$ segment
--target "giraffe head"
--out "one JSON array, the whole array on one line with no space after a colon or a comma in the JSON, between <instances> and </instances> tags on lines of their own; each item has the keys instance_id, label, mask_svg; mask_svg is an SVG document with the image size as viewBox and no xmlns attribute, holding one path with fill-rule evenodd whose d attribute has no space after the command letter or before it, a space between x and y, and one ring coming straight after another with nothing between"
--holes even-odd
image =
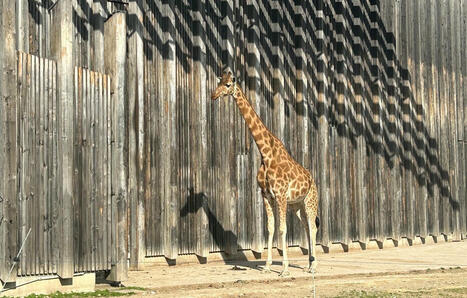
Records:
<instances>
[{"instance_id":1,"label":"giraffe head","mask_svg":"<svg viewBox=\"0 0 467 298\"><path fill-rule=\"evenodd\" d=\"M212 94L210 99L215 100L220 97L223 96L233 95L235 91L236 87L234 86L236 86L235 82L236 82L235 78L230 71L228 72L224 72L223 76L218 78L218 85L216 89L215 89Z\"/></svg>"}]
</instances>

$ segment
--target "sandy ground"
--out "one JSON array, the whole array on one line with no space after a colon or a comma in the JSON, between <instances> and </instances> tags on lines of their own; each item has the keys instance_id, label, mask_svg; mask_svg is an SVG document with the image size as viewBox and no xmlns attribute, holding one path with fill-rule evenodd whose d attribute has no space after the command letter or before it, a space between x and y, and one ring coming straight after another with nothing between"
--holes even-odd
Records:
<instances>
[{"instance_id":1,"label":"sandy ground","mask_svg":"<svg viewBox=\"0 0 467 298\"><path fill-rule=\"evenodd\" d=\"M318 270L314 277L309 273L303 272L303 268L307 263L307 257L292 249L290 256L290 276L285 278L277 276L281 269L280 256L275 254L272 273L263 273L260 268L265 264L264 260L246 261L217 261L204 264L184 264L173 266L158 264L147 265L144 271L133 271L129 273L129 279L123 284L127 287L141 287L141 290L134 290L137 296L166 297L236 297L240 296L261 297L288 295L295 297L313 297L313 289L316 289L316 297L375 297L371 295L387 297L440 297L467 297L467 241L458 242L446 242L435 244L428 244L361 251L318 253Z\"/></svg>"}]
</instances>

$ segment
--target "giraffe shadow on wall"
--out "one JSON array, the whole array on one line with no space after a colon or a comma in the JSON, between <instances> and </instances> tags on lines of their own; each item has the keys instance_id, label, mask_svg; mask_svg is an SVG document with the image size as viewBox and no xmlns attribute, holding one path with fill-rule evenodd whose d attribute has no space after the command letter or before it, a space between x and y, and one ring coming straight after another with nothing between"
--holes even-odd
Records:
<instances>
[{"instance_id":1,"label":"giraffe shadow on wall","mask_svg":"<svg viewBox=\"0 0 467 298\"><path fill-rule=\"evenodd\" d=\"M208 219L208 229L214 243L218 247L223 247L227 241L233 241L233 243L237 243L237 235L231 231L224 228L207 204L208 200L208 196L203 192L195 193L194 188L190 186L186 204L181 208L180 215L182 219L189 214L195 214L201 209L203 209ZM247 267L256 270L262 270L260 266L265 266L265 260L257 260L249 261L243 250L242 246L238 246L235 255L230 255L224 252L221 252L221 256L225 264L233 265L232 270L245 270L241 267ZM279 261L273 261L273 265L279 265L283 264ZM302 267L291 264L288 266L303 269ZM200 258L200 263L204 263L207 261ZM261 255L255 254L255 257L260 258Z\"/></svg>"},{"instance_id":2,"label":"giraffe shadow on wall","mask_svg":"<svg viewBox=\"0 0 467 298\"><path fill-rule=\"evenodd\" d=\"M237 235L230 230L226 230L209 207L207 203L209 199L207 195L203 192L195 193L194 188L190 186L189 190L189 194L187 198L186 203L181 209L180 214L181 218L185 217L189 214L196 214L202 208L208 219L208 229L213 241L215 245L219 247L223 247L226 242L231 241L237 244ZM222 252L222 257L224 261L234 259L242 261L246 261L247 259L245 255L242 251L242 247L238 247L235 255L228 255Z\"/></svg>"}]
</instances>

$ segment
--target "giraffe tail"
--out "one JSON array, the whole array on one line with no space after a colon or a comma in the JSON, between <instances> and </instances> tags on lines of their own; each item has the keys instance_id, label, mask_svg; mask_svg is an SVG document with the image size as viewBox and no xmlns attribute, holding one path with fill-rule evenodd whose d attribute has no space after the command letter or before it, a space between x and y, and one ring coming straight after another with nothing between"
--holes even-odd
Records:
<instances>
[{"instance_id":1,"label":"giraffe tail","mask_svg":"<svg viewBox=\"0 0 467 298\"><path fill-rule=\"evenodd\" d=\"M318 229L320 225L320 221L318 216L316 216L315 221L316 228Z\"/></svg>"}]
</instances>

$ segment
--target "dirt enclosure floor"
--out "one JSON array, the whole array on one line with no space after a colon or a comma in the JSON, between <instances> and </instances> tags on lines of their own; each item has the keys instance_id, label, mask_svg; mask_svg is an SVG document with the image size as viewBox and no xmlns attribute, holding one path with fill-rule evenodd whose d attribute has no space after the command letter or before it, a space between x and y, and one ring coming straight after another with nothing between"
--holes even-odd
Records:
<instances>
[{"instance_id":1,"label":"dirt enclosure floor","mask_svg":"<svg viewBox=\"0 0 467 298\"><path fill-rule=\"evenodd\" d=\"M143 271L132 271L124 285L137 296L160 297L236 297L240 296L257 297L270 297L282 295L293 297L313 297L313 289L316 288L316 297L467 297L467 240L459 242L443 242L435 244L422 244L411 246L385 248L381 250L376 248L363 251L357 249L345 252L318 253L318 268L314 281L310 273L303 272L303 268L307 263L307 257L300 253L299 249L291 249L289 255L291 276L283 278L277 276L281 269L280 257L276 252L271 273L263 273L260 268L265 264L264 259L252 260L248 257L238 261L210 261L206 264L185 263L170 267L162 263L147 264ZM98 288L109 287L99 284Z\"/></svg>"}]
</instances>

